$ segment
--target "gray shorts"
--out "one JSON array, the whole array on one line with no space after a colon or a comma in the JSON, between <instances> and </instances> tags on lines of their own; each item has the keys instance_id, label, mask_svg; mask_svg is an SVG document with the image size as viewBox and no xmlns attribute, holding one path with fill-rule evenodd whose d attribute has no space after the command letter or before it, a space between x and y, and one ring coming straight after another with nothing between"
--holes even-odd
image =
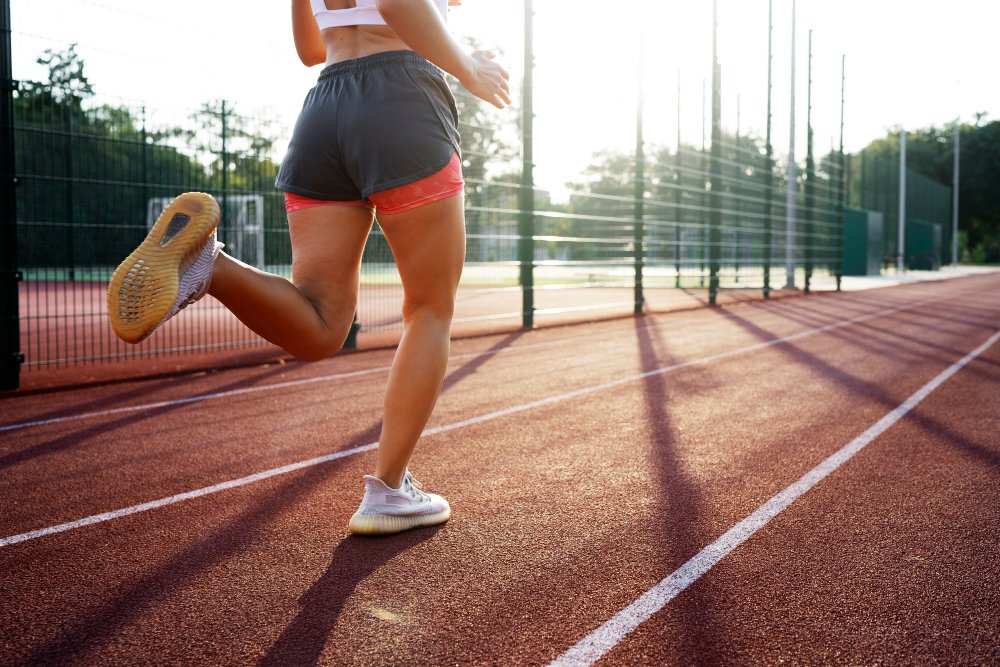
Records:
<instances>
[{"instance_id":1,"label":"gray shorts","mask_svg":"<svg viewBox=\"0 0 1000 667\"><path fill-rule=\"evenodd\" d=\"M354 201L368 198L371 194L408 184L435 173L447 166L459 148L458 113L455 100L440 70L412 51L391 51L333 64L323 69L315 86L307 95L294 129L288 152L281 164L275 183L279 190L311 198L334 201Z\"/></svg>"}]
</instances>

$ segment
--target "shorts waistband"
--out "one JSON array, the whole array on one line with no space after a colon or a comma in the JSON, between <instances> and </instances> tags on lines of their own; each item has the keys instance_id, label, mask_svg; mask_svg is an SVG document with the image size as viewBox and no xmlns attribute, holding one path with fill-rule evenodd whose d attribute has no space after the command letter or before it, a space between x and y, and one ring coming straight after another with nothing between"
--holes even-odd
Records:
<instances>
[{"instance_id":1,"label":"shorts waistband","mask_svg":"<svg viewBox=\"0 0 1000 667\"><path fill-rule=\"evenodd\" d=\"M395 51L387 51L343 61L326 66L320 73L318 81L324 81L339 77L368 71L389 69L399 66L414 66L422 68L439 75L443 75L441 70L421 56L412 51L406 50L397 50Z\"/></svg>"}]
</instances>

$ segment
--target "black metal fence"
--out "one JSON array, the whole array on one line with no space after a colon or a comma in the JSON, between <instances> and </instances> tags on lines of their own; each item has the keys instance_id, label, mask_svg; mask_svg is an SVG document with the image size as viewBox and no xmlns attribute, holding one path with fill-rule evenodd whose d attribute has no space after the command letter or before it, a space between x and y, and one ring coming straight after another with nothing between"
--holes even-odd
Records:
<instances>
[{"instance_id":1,"label":"black metal fence","mask_svg":"<svg viewBox=\"0 0 1000 667\"><path fill-rule=\"evenodd\" d=\"M724 127L718 109L723 98L718 66L713 66L713 105L677 96L678 109L702 106L703 129L700 144L683 135L678 112L675 144L657 146L643 139L643 105L639 102L634 151L599 150L562 202L534 185L531 0L526 0L525 49L520 114L495 115L455 86L461 112L469 246L456 319L456 331L528 326L569 318L635 312L667 305L680 288L703 288L710 303L725 289L771 290L792 283L808 290L820 274L839 280L842 251L842 207L847 201L893 215L893 180L877 180L868 158L851 158L852 183L847 183L842 149L815 156L809 115L807 155L792 188L793 211L788 211L788 164L772 149L769 99L765 137ZM250 264L289 277L291 258L282 199L273 187L278 150L289 130L263 115L242 114L232 102L217 100L181 112L97 95L86 84L15 81L9 70L3 109L4 173L16 175L17 183L5 181L2 225L5 290L0 299L7 387L17 386L18 369L265 345L210 297L196 304L151 339L134 348L115 339L105 315L105 286L115 265L139 243L166 201L182 191L199 190L214 193L224 211L219 233L229 252ZM399 335L401 289L389 250L376 225L364 254L359 317L361 340ZM922 183L911 191L916 207L937 212L947 192ZM3 24L9 54L9 13ZM73 46L63 55L72 65Z\"/></svg>"}]
</instances>

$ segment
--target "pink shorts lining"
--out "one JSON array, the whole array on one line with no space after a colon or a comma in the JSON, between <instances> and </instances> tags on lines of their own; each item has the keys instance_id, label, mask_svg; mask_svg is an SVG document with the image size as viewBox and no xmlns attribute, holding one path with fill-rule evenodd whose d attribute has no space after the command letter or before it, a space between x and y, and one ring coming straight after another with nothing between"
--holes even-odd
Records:
<instances>
[{"instance_id":1,"label":"pink shorts lining","mask_svg":"<svg viewBox=\"0 0 1000 667\"><path fill-rule=\"evenodd\" d=\"M434 174L411 183L372 194L368 200L337 201L316 199L285 192L286 213L318 206L360 206L391 215L405 212L416 207L451 197L461 192L464 186L461 161L456 151L448 165Z\"/></svg>"}]
</instances>

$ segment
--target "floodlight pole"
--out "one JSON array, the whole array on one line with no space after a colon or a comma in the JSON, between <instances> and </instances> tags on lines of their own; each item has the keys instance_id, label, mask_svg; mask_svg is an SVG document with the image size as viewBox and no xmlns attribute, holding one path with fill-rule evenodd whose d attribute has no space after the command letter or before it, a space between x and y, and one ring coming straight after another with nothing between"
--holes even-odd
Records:
<instances>
[{"instance_id":1,"label":"floodlight pole","mask_svg":"<svg viewBox=\"0 0 1000 667\"><path fill-rule=\"evenodd\" d=\"M959 178L960 156L960 121L956 119L954 131L954 155L953 178L952 237L952 264L958 266L958 232L959 210Z\"/></svg>"},{"instance_id":2,"label":"floodlight pole","mask_svg":"<svg viewBox=\"0 0 1000 667\"><path fill-rule=\"evenodd\" d=\"M897 253L897 271L902 274L905 270L905 239L906 203L906 164L907 134L905 130L900 130L900 137L899 191Z\"/></svg>"},{"instance_id":3,"label":"floodlight pole","mask_svg":"<svg viewBox=\"0 0 1000 667\"><path fill-rule=\"evenodd\" d=\"M795 42L796 24L796 1L792 2L791 56L790 111L790 131L787 182L786 209L786 289L795 289L794 279L796 256L795 248L796 216L796 197L797 193L795 151L795 56L796 46Z\"/></svg>"}]
</instances>

